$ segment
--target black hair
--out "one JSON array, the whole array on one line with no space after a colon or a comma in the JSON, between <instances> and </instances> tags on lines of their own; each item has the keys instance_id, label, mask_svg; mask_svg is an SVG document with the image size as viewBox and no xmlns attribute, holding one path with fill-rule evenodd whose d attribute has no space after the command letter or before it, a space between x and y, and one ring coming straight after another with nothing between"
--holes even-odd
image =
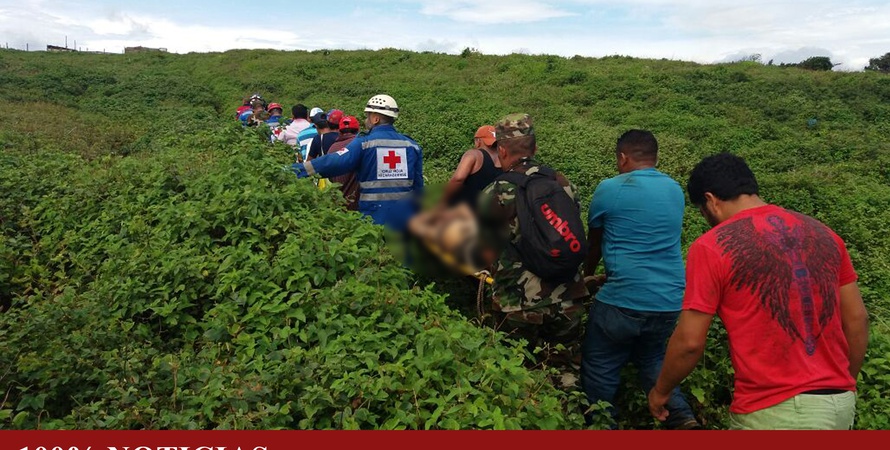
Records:
<instances>
[{"instance_id":1,"label":"black hair","mask_svg":"<svg viewBox=\"0 0 890 450\"><path fill-rule=\"evenodd\" d=\"M759 187L754 174L744 160L738 156L726 152L706 157L696 165L691 174L687 184L687 189L691 203L697 206L705 204L705 193L709 192L722 201L734 200L741 195L758 195Z\"/></svg>"},{"instance_id":2,"label":"black hair","mask_svg":"<svg viewBox=\"0 0 890 450\"><path fill-rule=\"evenodd\" d=\"M639 161L657 161L658 145L656 138L651 132L646 130L632 129L620 136L616 144L616 153L622 153L634 160Z\"/></svg>"},{"instance_id":3,"label":"black hair","mask_svg":"<svg viewBox=\"0 0 890 450\"><path fill-rule=\"evenodd\" d=\"M301 119L308 119L308 110L306 106L302 104L298 104L292 107L292 114L294 118Z\"/></svg>"}]
</instances>

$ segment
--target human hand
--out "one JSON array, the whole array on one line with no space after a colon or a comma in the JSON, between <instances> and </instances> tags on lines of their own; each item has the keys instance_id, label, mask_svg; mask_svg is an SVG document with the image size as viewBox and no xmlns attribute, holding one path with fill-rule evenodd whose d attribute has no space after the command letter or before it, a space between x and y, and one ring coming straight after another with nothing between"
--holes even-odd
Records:
<instances>
[{"instance_id":1,"label":"human hand","mask_svg":"<svg viewBox=\"0 0 890 450\"><path fill-rule=\"evenodd\" d=\"M603 286L606 281L606 274L596 275L588 276L584 277L584 283L588 290L597 290L602 286Z\"/></svg>"},{"instance_id":2,"label":"human hand","mask_svg":"<svg viewBox=\"0 0 890 450\"><path fill-rule=\"evenodd\" d=\"M671 396L671 393L663 394L659 392L654 386L650 391L648 395L649 409L651 414L660 421L664 422L669 417L669 413L665 407Z\"/></svg>"}]
</instances>

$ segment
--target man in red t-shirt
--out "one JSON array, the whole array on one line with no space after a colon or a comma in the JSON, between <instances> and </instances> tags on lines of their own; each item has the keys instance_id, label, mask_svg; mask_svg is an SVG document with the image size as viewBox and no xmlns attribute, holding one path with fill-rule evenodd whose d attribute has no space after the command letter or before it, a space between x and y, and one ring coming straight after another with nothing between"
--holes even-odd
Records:
<instances>
[{"instance_id":1,"label":"man in red t-shirt","mask_svg":"<svg viewBox=\"0 0 890 450\"><path fill-rule=\"evenodd\" d=\"M668 416L664 407L672 391L694 368L704 351L707 334L714 313L720 317L728 333L732 364L735 371L735 391L729 413L732 429L851 429L855 410L856 378L864 361L868 338L868 316L856 282L857 277L842 239L826 226L813 218L766 203L759 197L755 176L742 159L726 152L703 159L692 172L686 188L691 201L714 228L694 241L688 252L685 296L679 322L670 340L659 379L649 394L650 412L662 421Z\"/></svg>"}]
</instances>

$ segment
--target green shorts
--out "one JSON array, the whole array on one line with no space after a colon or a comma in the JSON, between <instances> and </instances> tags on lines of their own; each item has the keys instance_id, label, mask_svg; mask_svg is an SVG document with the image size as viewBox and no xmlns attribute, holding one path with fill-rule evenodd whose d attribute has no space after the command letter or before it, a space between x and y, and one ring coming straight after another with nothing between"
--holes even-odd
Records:
<instances>
[{"instance_id":1,"label":"green shorts","mask_svg":"<svg viewBox=\"0 0 890 450\"><path fill-rule=\"evenodd\" d=\"M802 429L847 430L852 428L854 419L856 398L855 392L849 391L841 393L826 395L800 394L776 405L746 414L740 414L730 413L730 428L741 430L787 430Z\"/></svg>"}]
</instances>

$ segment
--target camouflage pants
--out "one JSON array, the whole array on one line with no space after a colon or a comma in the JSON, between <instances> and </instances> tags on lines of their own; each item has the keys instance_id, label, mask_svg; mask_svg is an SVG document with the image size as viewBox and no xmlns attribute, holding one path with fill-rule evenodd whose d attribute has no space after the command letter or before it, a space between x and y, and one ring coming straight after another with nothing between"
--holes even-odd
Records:
<instances>
[{"instance_id":1,"label":"camouflage pants","mask_svg":"<svg viewBox=\"0 0 890 450\"><path fill-rule=\"evenodd\" d=\"M585 309L582 299L566 301L526 310L505 313L497 311L493 312L497 329L508 334L512 338L525 338L532 349L537 346L563 344L566 348L580 343L580 339L583 333L583 317Z\"/></svg>"}]
</instances>

